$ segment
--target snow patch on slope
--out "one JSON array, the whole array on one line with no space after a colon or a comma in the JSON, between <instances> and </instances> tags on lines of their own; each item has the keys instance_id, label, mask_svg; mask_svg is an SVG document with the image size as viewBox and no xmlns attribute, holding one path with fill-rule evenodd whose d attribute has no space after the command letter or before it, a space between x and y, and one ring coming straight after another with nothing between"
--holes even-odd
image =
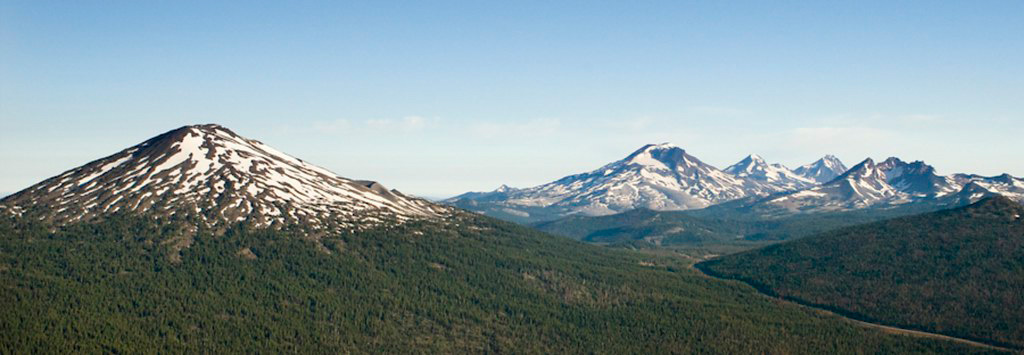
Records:
<instances>
[{"instance_id":1,"label":"snow patch on slope","mask_svg":"<svg viewBox=\"0 0 1024 355\"><path fill-rule=\"evenodd\" d=\"M2 200L0 204L19 208L37 205L49 206L49 218L59 221L72 221L91 218L111 211L151 212L172 215L180 213L195 214L211 223L247 220L258 226L277 224L300 223L316 229L328 225L356 228L366 222L431 217L444 213L444 208L385 189L376 183L350 180L280 152L260 142L246 139L218 125L197 125L176 129L118 153L64 173Z\"/></svg>"}]
</instances>

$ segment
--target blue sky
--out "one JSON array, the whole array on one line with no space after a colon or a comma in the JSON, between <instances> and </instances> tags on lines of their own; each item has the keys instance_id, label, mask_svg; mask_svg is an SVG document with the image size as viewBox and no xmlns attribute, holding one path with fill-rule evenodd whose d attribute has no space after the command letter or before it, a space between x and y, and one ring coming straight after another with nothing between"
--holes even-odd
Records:
<instances>
[{"instance_id":1,"label":"blue sky","mask_svg":"<svg viewBox=\"0 0 1024 355\"><path fill-rule=\"evenodd\" d=\"M851 165L869 156L878 159L893 155L934 164L941 173L1024 174L1021 156L1024 131L1024 1L686 2L514 1L414 2L20 1L0 0L0 193L9 193L184 124L215 122L347 177L376 180L409 193L441 197L469 190L490 190L500 184L530 186L601 166L651 142L672 142L721 169L752 152L793 167L832 152Z\"/></svg>"}]
</instances>

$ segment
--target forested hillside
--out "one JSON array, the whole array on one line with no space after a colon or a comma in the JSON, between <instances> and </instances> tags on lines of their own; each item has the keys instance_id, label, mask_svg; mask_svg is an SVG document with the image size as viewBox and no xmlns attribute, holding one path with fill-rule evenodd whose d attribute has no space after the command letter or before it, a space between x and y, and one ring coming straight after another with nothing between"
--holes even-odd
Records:
<instances>
[{"instance_id":1,"label":"forested hillside","mask_svg":"<svg viewBox=\"0 0 1024 355\"><path fill-rule=\"evenodd\" d=\"M67 352L402 352L639 353L664 352L767 353L856 353L971 352L980 350L949 342L886 334L763 298L751 288L700 277L678 258L661 258L591 246L486 218L466 215L441 223L430 221L414 222L352 234L311 236L284 231L252 230L241 224L222 233L198 232L177 259L172 243L182 241L177 222L140 217L112 216L99 223L55 227L12 218L0 222L0 332L0 353Z\"/></svg>"},{"instance_id":2,"label":"forested hillside","mask_svg":"<svg viewBox=\"0 0 1024 355\"><path fill-rule=\"evenodd\" d=\"M776 245L703 263L697 266L716 275L743 280L765 291L803 302L827 307L858 318L1016 347L1024 349L1024 206L1003 197L995 197L961 208L901 218L838 230L819 236Z\"/></svg>"}]
</instances>

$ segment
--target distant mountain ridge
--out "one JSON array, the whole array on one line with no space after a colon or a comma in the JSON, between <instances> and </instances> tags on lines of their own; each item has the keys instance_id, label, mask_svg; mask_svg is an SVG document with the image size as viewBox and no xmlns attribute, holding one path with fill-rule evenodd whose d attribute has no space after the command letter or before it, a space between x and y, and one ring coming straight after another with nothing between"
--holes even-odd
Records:
<instances>
[{"instance_id":1,"label":"distant mountain ridge","mask_svg":"<svg viewBox=\"0 0 1024 355\"><path fill-rule=\"evenodd\" d=\"M522 221L548 220L570 215L602 216L640 208L661 211L701 209L738 198L775 193L811 185L814 182L778 165L769 165L759 158L752 157L729 168L737 172L743 170L745 175L733 174L702 162L678 146L670 143L644 145L623 159L586 173L570 175L553 182L526 188L512 188L505 186L491 192L469 192L447 199L442 203L507 219Z\"/></svg>"},{"instance_id":2,"label":"distant mountain ridge","mask_svg":"<svg viewBox=\"0 0 1024 355\"><path fill-rule=\"evenodd\" d=\"M668 143L645 145L624 158L589 172L567 176L554 182L528 188L517 189L504 186L492 192L471 192L442 201L450 205L520 222L550 220L570 215L607 215L639 208L655 210L680 210L699 209L725 202L750 197L760 197L815 186L816 182L811 178L805 177L779 164L768 164L760 156L752 155L722 171L689 154L681 147ZM843 164L832 156L828 161L833 163L823 163L812 173L822 175Z\"/></svg>"},{"instance_id":3,"label":"distant mountain ridge","mask_svg":"<svg viewBox=\"0 0 1024 355\"><path fill-rule=\"evenodd\" d=\"M833 180L822 185L784 195L767 198L755 204L755 208L770 209L779 209L791 212L807 212L847 210L876 207L888 207L924 201L953 206L974 202L993 195L1002 195L1019 202L1024 202L1024 180L1007 175L993 177L959 174L948 176L937 175L933 167L921 161L907 162L895 157L891 157L880 163L875 163L873 159L866 159Z\"/></svg>"},{"instance_id":4,"label":"distant mountain ridge","mask_svg":"<svg viewBox=\"0 0 1024 355\"><path fill-rule=\"evenodd\" d=\"M814 162L792 170L780 164L772 164L753 153L735 164L720 170L699 160L678 146L664 143L645 145L625 158L590 172L568 176L551 183L520 189L504 186L492 192L471 192L441 201L447 204L522 223L535 223L574 215L597 216L613 214L639 208L661 211L691 210L727 204L747 210L773 214L843 211L867 208L884 208L925 201L938 206L960 206L997 193L1024 204L1024 180L1006 174L994 177L963 174L944 176L936 174L934 167L920 161L906 162L893 156L879 163L869 158L849 169L834 155L826 155Z\"/></svg>"},{"instance_id":5,"label":"distant mountain ridge","mask_svg":"<svg viewBox=\"0 0 1024 355\"><path fill-rule=\"evenodd\" d=\"M755 154L751 154L739 162L722 170L725 172L741 178L748 178L768 185L780 190L796 190L816 185L816 181L787 168L780 164L769 164L762 158Z\"/></svg>"}]
</instances>

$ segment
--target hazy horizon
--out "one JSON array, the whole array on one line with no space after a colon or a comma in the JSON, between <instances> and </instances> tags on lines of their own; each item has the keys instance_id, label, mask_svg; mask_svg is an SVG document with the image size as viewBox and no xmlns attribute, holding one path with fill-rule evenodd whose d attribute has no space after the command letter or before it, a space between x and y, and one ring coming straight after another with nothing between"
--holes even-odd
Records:
<instances>
[{"instance_id":1,"label":"hazy horizon","mask_svg":"<svg viewBox=\"0 0 1024 355\"><path fill-rule=\"evenodd\" d=\"M1024 175L1018 156L1024 125L1024 2L996 1L978 3L886 2L702 3L659 2L589 6L587 2L488 4L449 2L426 4L314 2L252 5L244 2L117 3L86 1L68 3L39 1L0 3L0 145L0 194L11 193L179 126L213 122L352 179L371 179L410 194L433 197L493 189L502 184L524 188L600 167L648 143L671 142L720 169L752 153L793 168L832 153L851 166L868 157L878 160L891 156L928 162L942 174Z\"/></svg>"}]
</instances>

